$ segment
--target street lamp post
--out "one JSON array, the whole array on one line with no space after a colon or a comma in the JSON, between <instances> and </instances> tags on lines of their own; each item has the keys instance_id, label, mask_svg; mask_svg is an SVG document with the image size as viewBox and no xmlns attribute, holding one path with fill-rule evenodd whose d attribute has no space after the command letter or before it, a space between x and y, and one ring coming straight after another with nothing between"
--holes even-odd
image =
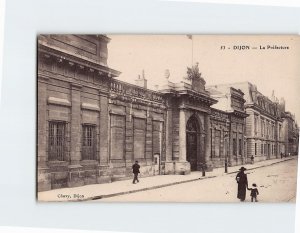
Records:
<instances>
[{"instance_id":1,"label":"street lamp post","mask_svg":"<svg viewBox=\"0 0 300 233\"><path fill-rule=\"evenodd\" d=\"M202 163L202 175L204 178L205 174L205 170L206 166L205 163Z\"/></svg>"},{"instance_id":2,"label":"street lamp post","mask_svg":"<svg viewBox=\"0 0 300 233\"><path fill-rule=\"evenodd\" d=\"M226 147L225 151L226 155L225 156L225 167L224 165L225 169L225 173L228 173L228 146L227 142L228 144L227 140L228 134L225 134L224 138L225 140L224 139L225 143L225 149Z\"/></svg>"}]
</instances>

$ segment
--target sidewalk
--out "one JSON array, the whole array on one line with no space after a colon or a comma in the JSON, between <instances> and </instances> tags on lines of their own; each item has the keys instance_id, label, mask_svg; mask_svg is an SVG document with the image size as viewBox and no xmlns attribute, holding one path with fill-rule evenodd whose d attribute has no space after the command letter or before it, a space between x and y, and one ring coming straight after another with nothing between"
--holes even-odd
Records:
<instances>
[{"instance_id":1,"label":"sidewalk","mask_svg":"<svg viewBox=\"0 0 300 233\"><path fill-rule=\"evenodd\" d=\"M193 172L188 175L164 175L141 178L139 183L133 185L131 179L127 180L118 181L110 183L88 185L79 187L58 189L48 191L40 192L38 194L38 201L58 201L56 202L65 201L80 201L93 200L105 198L137 192L160 188L173 185L190 182L203 179L207 179L225 175L230 174L237 173L240 167L240 166L228 167L228 174L224 173L224 167L220 168L216 168L211 172L206 172L206 176L202 178L202 172ZM293 159L297 159L299 157L290 157L286 158L280 159L275 159L258 162L254 164L249 164L243 165L249 170L272 165Z\"/></svg>"}]
</instances>

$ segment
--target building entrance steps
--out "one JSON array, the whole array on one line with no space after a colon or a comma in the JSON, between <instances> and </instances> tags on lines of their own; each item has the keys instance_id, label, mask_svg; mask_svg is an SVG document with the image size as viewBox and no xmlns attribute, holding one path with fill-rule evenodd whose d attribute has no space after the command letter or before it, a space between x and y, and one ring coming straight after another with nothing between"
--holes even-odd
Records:
<instances>
[{"instance_id":1,"label":"building entrance steps","mask_svg":"<svg viewBox=\"0 0 300 233\"><path fill-rule=\"evenodd\" d=\"M205 176L202 176L202 172L199 171L193 172L187 175L160 175L149 177L143 177L139 178L140 182L136 184L132 184L132 180L131 179L102 184L95 184L78 187L58 189L47 191L42 192L38 192L38 200L41 201L84 201L101 199L115 196L144 191L190 182L203 179L207 179L225 175L230 174L237 173L241 165L237 165L239 166L228 167L228 173L223 172L225 171L224 167L218 168L214 168L214 170L210 172L206 172ZM252 170L257 168L264 167L283 162L289 160L298 158L298 156L288 157L288 158L268 160L257 162L254 164L248 164L244 165L248 170Z\"/></svg>"}]
</instances>

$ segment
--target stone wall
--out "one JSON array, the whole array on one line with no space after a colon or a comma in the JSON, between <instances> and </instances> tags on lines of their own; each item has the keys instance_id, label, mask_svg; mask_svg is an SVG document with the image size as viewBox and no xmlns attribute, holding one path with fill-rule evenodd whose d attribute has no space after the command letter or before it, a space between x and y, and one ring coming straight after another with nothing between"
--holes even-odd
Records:
<instances>
[{"instance_id":1,"label":"stone wall","mask_svg":"<svg viewBox=\"0 0 300 233\"><path fill-rule=\"evenodd\" d=\"M162 97L159 93L128 84L112 79L112 74L117 71L104 72L107 68L86 60L93 57L87 57L83 60L75 56L63 57L59 55L63 49L56 51L52 46L45 48L41 47L39 51L38 66L38 149L37 157L38 165L38 191L106 182L129 178L133 175L131 167L135 160L139 160L141 167L141 176L149 176L163 173L165 157L165 124L166 112ZM119 127L119 118L115 129L112 123L114 116L122 117L124 123ZM121 148L111 140L115 138L120 141L120 135L123 141ZM159 144L154 151L153 141ZM92 58L97 62L102 63L99 53L100 59ZM50 151L57 157L49 157ZM91 157L85 158L84 153ZM123 134L118 134L121 130Z\"/></svg>"}]
</instances>

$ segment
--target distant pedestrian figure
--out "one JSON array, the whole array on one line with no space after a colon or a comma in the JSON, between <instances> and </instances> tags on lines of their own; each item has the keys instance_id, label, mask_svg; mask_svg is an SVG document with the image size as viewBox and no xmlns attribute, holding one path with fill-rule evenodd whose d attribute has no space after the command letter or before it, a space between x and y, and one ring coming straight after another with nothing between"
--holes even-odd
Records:
<instances>
[{"instance_id":1,"label":"distant pedestrian figure","mask_svg":"<svg viewBox=\"0 0 300 233\"><path fill-rule=\"evenodd\" d=\"M254 156L252 154L251 159L251 164L254 164Z\"/></svg>"},{"instance_id":2,"label":"distant pedestrian figure","mask_svg":"<svg viewBox=\"0 0 300 233\"><path fill-rule=\"evenodd\" d=\"M248 190L251 190L250 197L251 195L251 202L255 201L256 203L257 201L257 195L259 195L258 188L257 190L257 186L254 182L252 185L252 188L248 188Z\"/></svg>"},{"instance_id":3,"label":"distant pedestrian figure","mask_svg":"<svg viewBox=\"0 0 300 233\"><path fill-rule=\"evenodd\" d=\"M243 167L242 167L238 170L240 170L236 176L236 180L238 184L238 189L237 198L241 200L239 201L245 201L246 195L246 189L248 188L248 184L247 175L243 172L247 169Z\"/></svg>"},{"instance_id":4,"label":"distant pedestrian figure","mask_svg":"<svg viewBox=\"0 0 300 233\"><path fill-rule=\"evenodd\" d=\"M138 177L139 172L140 174L139 168L140 170L140 164L139 166L138 161L135 161L135 164L133 164L132 168L134 176L133 183L134 185L136 180L138 182L139 182Z\"/></svg>"},{"instance_id":5,"label":"distant pedestrian figure","mask_svg":"<svg viewBox=\"0 0 300 233\"><path fill-rule=\"evenodd\" d=\"M281 151L280 156L281 154L281 160L283 157L283 153Z\"/></svg>"}]
</instances>

